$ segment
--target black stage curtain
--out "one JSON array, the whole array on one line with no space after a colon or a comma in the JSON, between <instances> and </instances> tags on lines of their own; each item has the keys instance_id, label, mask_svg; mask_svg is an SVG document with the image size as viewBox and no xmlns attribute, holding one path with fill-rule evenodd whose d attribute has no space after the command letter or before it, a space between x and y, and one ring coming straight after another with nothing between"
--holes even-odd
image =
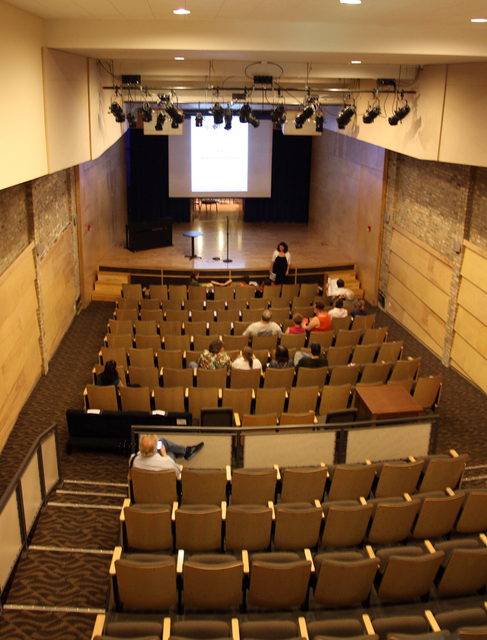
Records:
<instances>
[{"instance_id":1,"label":"black stage curtain","mask_svg":"<svg viewBox=\"0 0 487 640\"><path fill-rule=\"evenodd\" d=\"M312 136L284 136L281 131L273 130L272 176L271 198L249 198L245 200L244 222L291 222L308 223L310 184L311 160Z\"/></svg>"},{"instance_id":2,"label":"black stage curtain","mask_svg":"<svg viewBox=\"0 0 487 640\"><path fill-rule=\"evenodd\" d=\"M175 222L190 222L190 198L169 198L168 163L168 137L151 135L145 136L142 129L129 129L127 133L127 172L128 194L128 224L147 222L168 217Z\"/></svg>"}]
</instances>

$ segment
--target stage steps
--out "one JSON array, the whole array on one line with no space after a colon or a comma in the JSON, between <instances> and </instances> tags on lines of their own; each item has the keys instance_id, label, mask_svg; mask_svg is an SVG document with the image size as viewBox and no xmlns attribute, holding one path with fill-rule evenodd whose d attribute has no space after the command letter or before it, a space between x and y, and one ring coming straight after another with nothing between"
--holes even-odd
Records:
<instances>
[{"instance_id":1,"label":"stage steps","mask_svg":"<svg viewBox=\"0 0 487 640\"><path fill-rule=\"evenodd\" d=\"M117 297L121 297L122 284L128 284L131 280L130 274L124 273L105 271L99 271L97 273L97 279L94 284L94 290L92 293L92 300L107 301L115 301Z\"/></svg>"}]
</instances>

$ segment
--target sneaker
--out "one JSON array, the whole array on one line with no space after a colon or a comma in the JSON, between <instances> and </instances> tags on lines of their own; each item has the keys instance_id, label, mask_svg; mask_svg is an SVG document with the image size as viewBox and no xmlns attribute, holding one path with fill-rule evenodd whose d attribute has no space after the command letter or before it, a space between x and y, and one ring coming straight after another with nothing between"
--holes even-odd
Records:
<instances>
[{"instance_id":1,"label":"sneaker","mask_svg":"<svg viewBox=\"0 0 487 640\"><path fill-rule=\"evenodd\" d=\"M190 446L186 447L186 451L184 457L184 459L188 460L192 459L195 455L201 451L204 446L203 442L197 445L193 446Z\"/></svg>"}]
</instances>

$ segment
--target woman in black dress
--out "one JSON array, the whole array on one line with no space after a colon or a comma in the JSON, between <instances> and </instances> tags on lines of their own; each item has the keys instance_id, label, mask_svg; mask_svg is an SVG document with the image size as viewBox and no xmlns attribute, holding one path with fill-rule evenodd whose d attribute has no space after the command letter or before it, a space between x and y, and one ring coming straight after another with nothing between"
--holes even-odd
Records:
<instances>
[{"instance_id":1,"label":"woman in black dress","mask_svg":"<svg viewBox=\"0 0 487 640\"><path fill-rule=\"evenodd\" d=\"M270 270L272 274L275 274L275 284L280 284L284 283L289 272L291 257L286 243L282 242L278 244L277 250L274 251L272 258L271 268Z\"/></svg>"}]
</instances>

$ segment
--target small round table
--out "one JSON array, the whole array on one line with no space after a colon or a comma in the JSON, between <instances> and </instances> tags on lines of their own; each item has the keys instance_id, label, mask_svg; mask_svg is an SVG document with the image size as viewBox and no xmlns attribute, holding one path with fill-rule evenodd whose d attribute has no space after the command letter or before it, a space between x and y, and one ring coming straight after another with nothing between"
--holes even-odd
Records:
<instances>
[{"instance_id":1,"label":"small round table","mask_svg":"<svg viewBox=\"0 0 487 640\"><path fill-rule=\"evenodd\" d=\"M191 230L183 232L183 236L190 237L191 239L191 255L184 256L190 259L200 258L200 256L197 256L195 253L194 241L196 237L203 236L203 232L195 230Z\"/></svg>"}]
</instances>

